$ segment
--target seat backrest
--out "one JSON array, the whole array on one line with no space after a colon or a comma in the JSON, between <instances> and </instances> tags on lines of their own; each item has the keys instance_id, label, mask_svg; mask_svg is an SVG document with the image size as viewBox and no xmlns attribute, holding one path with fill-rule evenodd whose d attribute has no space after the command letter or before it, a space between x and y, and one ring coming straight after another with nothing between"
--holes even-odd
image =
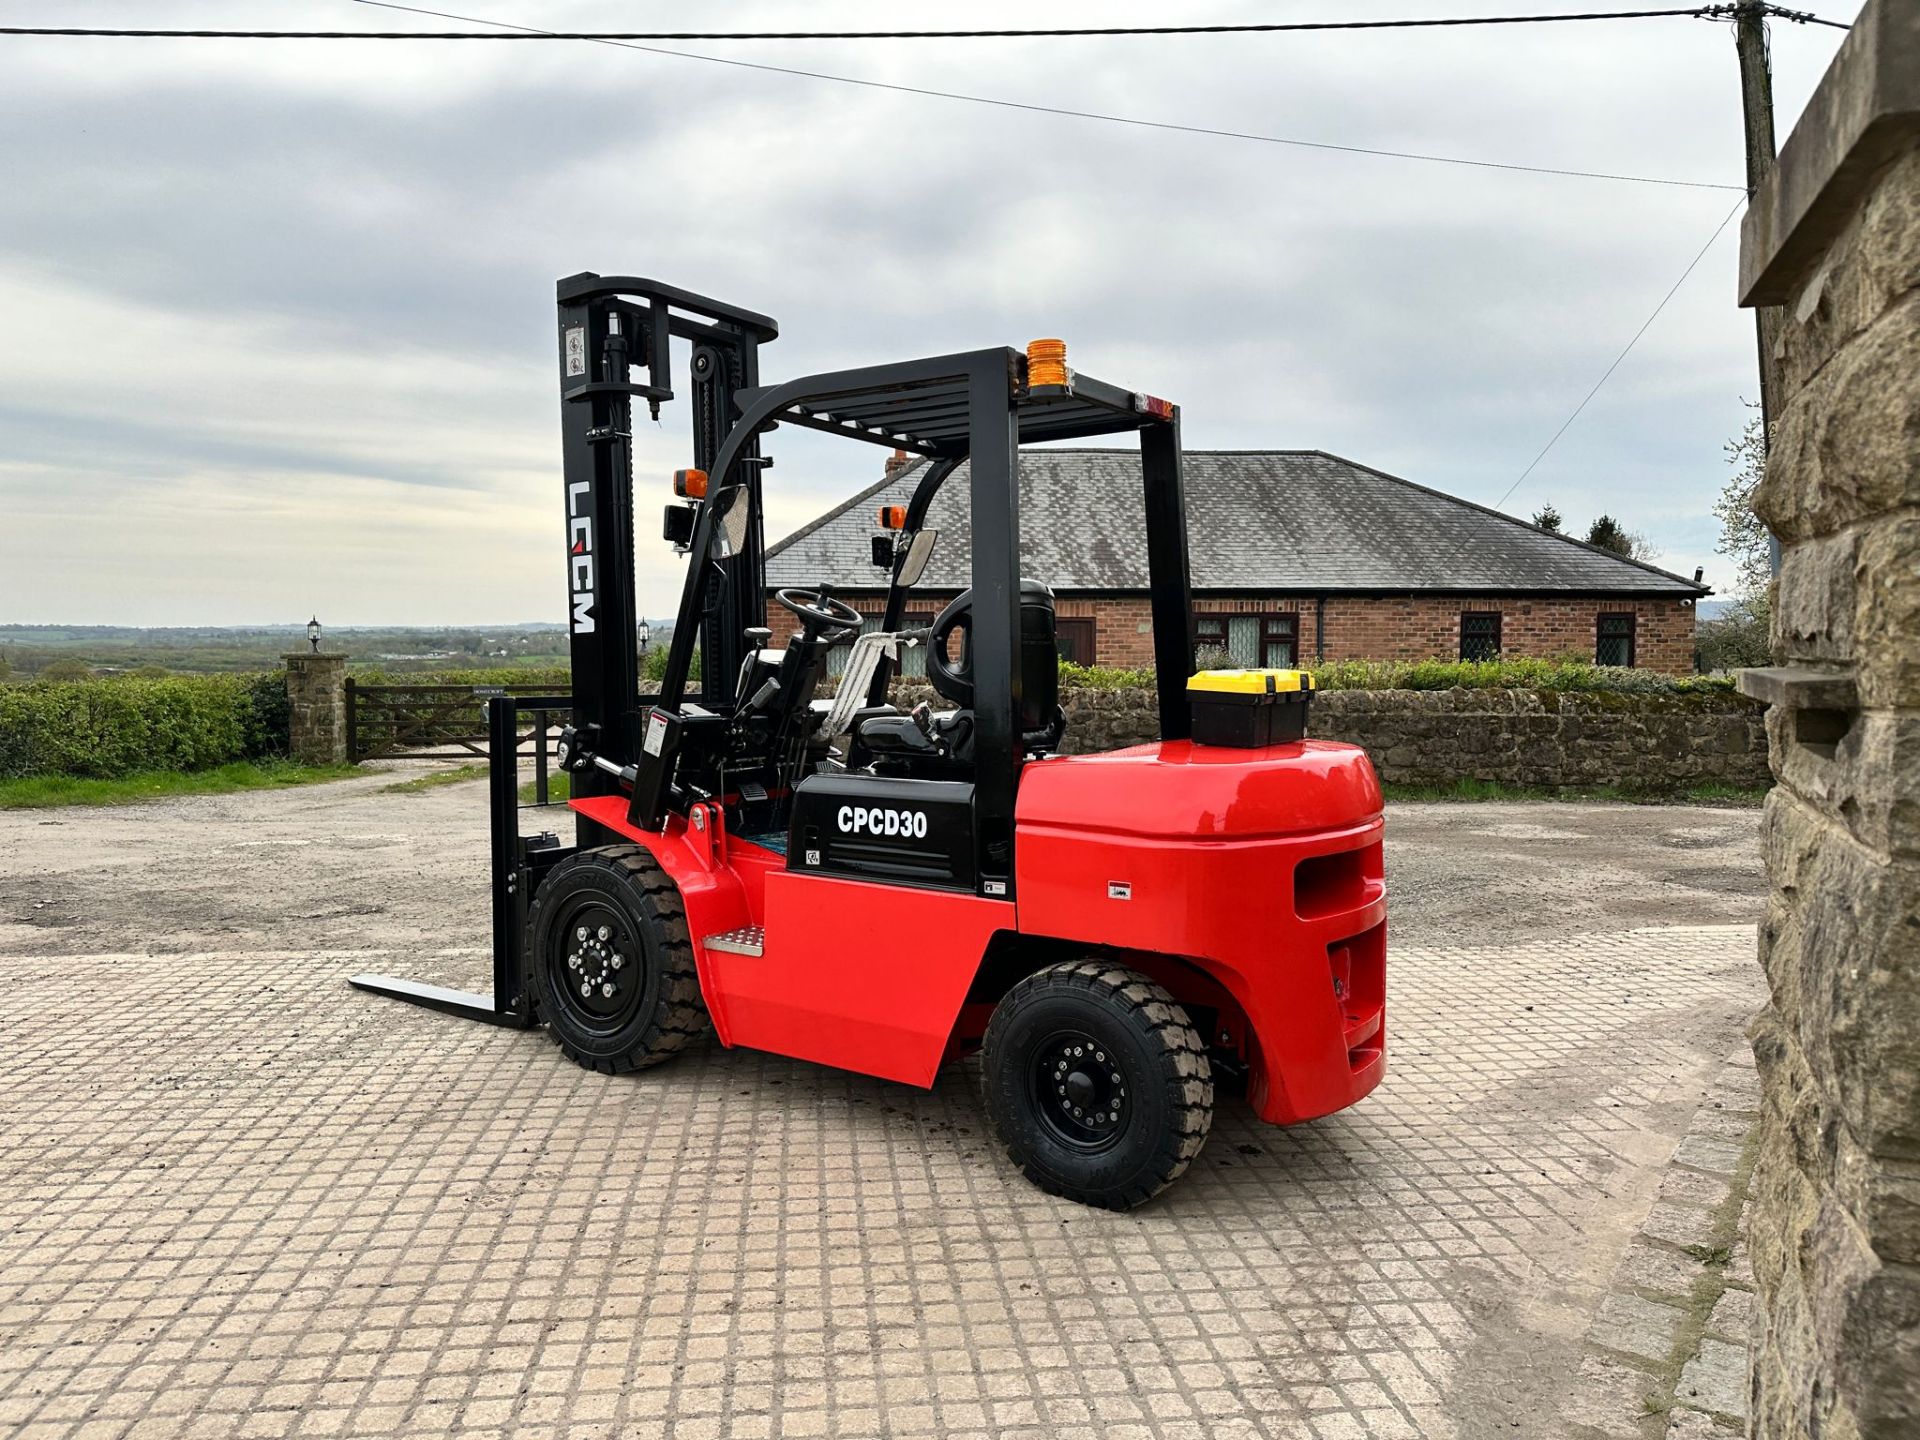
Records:
<instances>
[{"instance_id":1,"label":"seat backrest","mask_svg":"<svg viewBox=\"0 0 1920 1440\"><path fill-rule=\"evenodd\" d=\"M856 712L866 705L868 690L881 658L897 659L898 638L896 634L876 631L862 634L854 641L832 705L825 719L814 732L815 738L829 740L848 730Z\"/></svg>"},{"instance_id":2,"label":"seat backrest","mask_svg":"<svg viewBox=\"0 0 1920 1440\"><path fill-rule=\"evenodd\" d=\"M1048 586L1032 579L1021 581L1021 619L1017 663L1021 673L1023 702L1018 722L1022 734L1044 730L1052 724L1058 701L1058 655L1053 594ZM939 695L964 710L974 707L972 639L973 591L969 588L943 609L930 630L927 676ZM958 657L948 658L948 641L957 632L960 638Z\"/></svg>"}]
</instances>

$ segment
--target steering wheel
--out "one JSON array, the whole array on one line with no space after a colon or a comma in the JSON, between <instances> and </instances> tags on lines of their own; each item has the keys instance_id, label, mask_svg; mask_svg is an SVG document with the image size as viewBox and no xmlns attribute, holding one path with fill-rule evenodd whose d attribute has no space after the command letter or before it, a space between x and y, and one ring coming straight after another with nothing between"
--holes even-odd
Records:
<instances>
[{"instance_id":1,"label":"steering wheel","mask_svg":"<svg viewBox=\"0 0 1920 1440\"><path fill-rule=\"evenodd\" d=\"M865 617L846 603L812 591L796 588L776 590L774 598L803 624L803 633L809 636L831 636L847 631L858 631Z\"/></svg>"}]
</instances>

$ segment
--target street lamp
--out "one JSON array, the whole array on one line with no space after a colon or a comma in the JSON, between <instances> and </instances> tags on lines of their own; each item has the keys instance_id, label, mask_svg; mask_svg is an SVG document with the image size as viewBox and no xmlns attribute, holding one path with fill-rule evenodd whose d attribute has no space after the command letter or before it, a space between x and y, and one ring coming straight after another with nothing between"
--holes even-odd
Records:
<instances>
[{"instance_id":1,"label":"street lamp","mask_svg":"<svg viewBox=\"0 0 1920 1440\"><path fill-rule=\"evenodd\" d=\"M306 633L312 653L319 653L322 626L315 616L308 621L306 628Z\"/></svg>"},{"instance_id":2,"label":"street lamp","mask_svg":"<svg viewBox=\"0 0 1920 1440\"><path fill-rule=\"evenodd\" d=\"M643 617L638 624L637 634L640 653L643 660L647 652L651 637L651 629L649 624Z\"/></svg>"}]
</instances>

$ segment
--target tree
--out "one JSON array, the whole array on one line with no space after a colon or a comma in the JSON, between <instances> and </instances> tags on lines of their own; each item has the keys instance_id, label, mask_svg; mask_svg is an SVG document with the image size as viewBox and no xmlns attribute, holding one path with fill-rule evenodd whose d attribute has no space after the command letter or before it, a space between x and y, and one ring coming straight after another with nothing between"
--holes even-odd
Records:
<instances>
[{"instance_id":1,"label":"tree","mask_svg":"<svg viewBox=\"0 0 1920 1440\"><path fill-rule=\"evenodd\" d=\"M1723 531L1715 549L1733 561L1736 569L1736 595L1764 606L1771 576L1770 533L1753 509L1754 496L1764 470L1765 446L1761 419L1756 410L1739 436L1724 445L1727 460L1736 469L1713 506Z\"/></svg>"},{"instance_id":2,"label":"tree","mask_svg":"<svg viewBox=\"0 0 1920 1440\"><path fill-rule=\"evenodd\" d=\"M1586 538L1588 544L1625 556L1630 554L1631 543L1627 533L1610 515L1602 514L1591 523Z\"/></svg>"},{"instance_id":3,"label":"tree","mask_svg":"<svg viewBox=\"0 0 1920 1440\"><path fill-rule=\"evenodd\" d=\"M1767 609L1764 594L1757 599L1750 596L1737 597L1719 616L1699 621L1696 627L1696 647L1699 669L1706 674L1768 665L1772 659Z\"/></svg>"},{"instance_id":4,"label":"tree","mask_svg":"<svg viewBox=\"0 0 1920 1440\"><path fill-rule=\"evenodd\" d=\"M86 680L92 678L92 671L84 662L74 659L60 659L47 664L38 672L38 678L45 681L67 682Z\"/></svg>"},{"instance_id":5,"label":"tree","mask_svg":"<svg viewBox=\"0 0 1920 1440\"><path fill-rule=\"evenodd\" d=\"M1532 523L1538 527L1556 534L1561 533L1563 524L1563 517L1556 507L1549 502L1533 515Z\"/></svg>"},{"instance_id":6,"label":"tree","mask_svg":"<svg viewBox=\"0 0 1920 1440\"><path fill-rule=\"evenodd\" d=\"M1628 530L1608 514L1603 514L1593 521L1585 538L1587 543L1630 559L1647 562L1658 558L1660 551L1651 544L1643 533Z\"/></svg>"},{"instance_id":7,"label":"tree","mask_svg":"<svg viewBox=\"0 0 1920 1440\"><path fill-rule=\"evenodd\" d=\"M1723 530L1716 549L1734 563L1736 576L1732 603L1721 615L1698 625L1697 642L1702 669L1713 671L1766 665L1771 660L1770 623L1771 560L1768 529L1753 511L1753 499L1764 469L1766 441L1757 407L1740 435L1723 446L1734 472L1713 506Z\"/></svg>"}]
</instances>

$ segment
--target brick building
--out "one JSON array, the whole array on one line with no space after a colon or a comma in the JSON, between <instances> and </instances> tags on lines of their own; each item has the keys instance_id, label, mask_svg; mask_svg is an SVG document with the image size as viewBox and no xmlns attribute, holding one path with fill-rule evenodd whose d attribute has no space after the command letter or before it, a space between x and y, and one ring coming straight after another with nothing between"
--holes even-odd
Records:
<instances>
[{"instance_id":1,"label":"brick building","mask_svg":"<svg viewBox=\"0 0 1920 1440\"><path fill-rule=\"evenodd\" d=\"M1315 660L1564 655L1679 674L1693 669L1695 601L1710 592L1698 583L1338 457L1315 451L1188 451L1185 460L1190 557L1198 639L1246 665L1286 666ZM1134 667L1152 664L1139 458L1131 451L1047 448L1024 451L1021 458L1021 571L1054 588L1062 655L1081 663ZM885 600L884 573L870 563L878 506L907 503L924 462L890 463L887 476L768 549L769 587L832 585L837 596L875 616ZM937 495L928 519L942 536L913 599L908 624L923 624L969 582L968 476L963 465ZM791 618L772 606L768 622L783 634Z\"/></svg>"}]
</instances>

